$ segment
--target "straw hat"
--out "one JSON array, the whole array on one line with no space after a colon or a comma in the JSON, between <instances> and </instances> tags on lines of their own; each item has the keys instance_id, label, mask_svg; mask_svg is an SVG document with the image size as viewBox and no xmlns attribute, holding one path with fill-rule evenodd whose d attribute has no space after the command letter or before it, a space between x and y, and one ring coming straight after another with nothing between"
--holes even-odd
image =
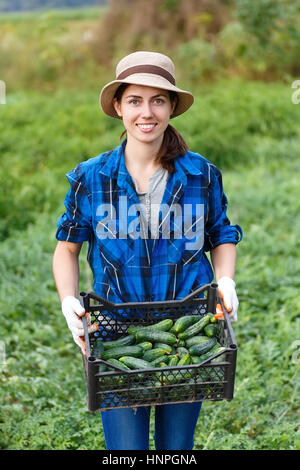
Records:
<instances>
[{"instance_id":1,"label":"straw hat","mask_svg":"<svg viewBox=\"0 0 300 470\"><path fill-rule=\"evenodd\" d=\"M116 112L112 103L115 93L119 86L123 83L148 86L176 92L178 96L178 101L175 109L171 117L172 118L183 113L193 104L194 100L192 93L176 87L175 76L175 69L174 64L168 56L156 52L138 51L125 56L116 66L116 79L110 82L103 87L100 94L100 104L104 112L110 116L121 119Z\"/></svg>"}]
</instances>

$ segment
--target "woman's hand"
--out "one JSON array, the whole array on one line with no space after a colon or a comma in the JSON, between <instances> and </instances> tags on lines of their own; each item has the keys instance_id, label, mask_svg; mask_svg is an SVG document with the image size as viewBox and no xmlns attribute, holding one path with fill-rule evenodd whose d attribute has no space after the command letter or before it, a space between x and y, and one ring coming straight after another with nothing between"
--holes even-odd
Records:
<instances>
[{"instance_id":1,"label":"woman's hand","mask_svg":"<svg viewBox=\"0 0 300 470\"><path fill-rule=\"evenodd\" d=\"M238 319L237 312L239 303L235 289L236 287L234 280L226 276L223 276L217 281L218 285L218 290L221 297L223 301L225 307L229 315L231 322L236 322Z\"/></svg>"},{"instance_id":2,"label":"woman's hand","mask_svg":"<svg viewBox=\"0 0 300 470\"><path fill-rule=\"evenodd\" d=\"M83 324L80 318L85 314L85 310L76 297L72 296L66 296L63 300L61 305L62 307L62 312L67 322L68 327L72 334L74 341L80 348L85 355L86 349L85 342L83 338L84 334ZM98 329L98 324L91 325L90 315L87 316L88 332L91 333Z\"/></svg>"}]
</instances>

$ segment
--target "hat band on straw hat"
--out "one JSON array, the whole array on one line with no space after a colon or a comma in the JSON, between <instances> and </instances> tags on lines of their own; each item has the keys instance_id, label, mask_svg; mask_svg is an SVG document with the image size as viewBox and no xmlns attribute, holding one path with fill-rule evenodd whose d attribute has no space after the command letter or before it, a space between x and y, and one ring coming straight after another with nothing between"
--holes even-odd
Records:
<instances>
[{"instance_id":1,"label":"hat band on straw hat","mask_svg":"<svg viewBox=\"0 0 300 470\"><path fill-rule=\"evenodd\" d=\"M153 65L148 65L144 64L146 65L139 65L127 68L127 69L123 71L118 75L116 79L118 80L122 80L133 74L138 73L149 73L161 76L166 79L173 85L175 86L176 83L174 77L166 70L161 67Z\"/></svg>"}]
</instances>

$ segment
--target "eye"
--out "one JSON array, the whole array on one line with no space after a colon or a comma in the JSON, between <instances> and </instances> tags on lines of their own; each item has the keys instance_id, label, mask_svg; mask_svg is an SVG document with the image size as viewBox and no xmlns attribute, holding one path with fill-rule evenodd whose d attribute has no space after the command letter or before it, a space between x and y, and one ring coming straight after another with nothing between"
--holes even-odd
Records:
<instances>
[{"instance_id":1,"label":"eye","mask_svg":"<svg viewBox=\"0 0 300 470\"><path fill-rule=\"evenodd\" d=\"M134 105L138 104L139 100L137 99L132 98L132 99L129 100L129 104L133 104Z\"/></svg>"},{"instance_id":2,"label":"eye","mask_svg":"<svg viewBox=\"0 0 300 470\"><path fill-rule=\"evenodd\" d=\"M164 102L164 100L160 98L156 98L155 101L156 102L159 104L163 104Z\"/></svg>"}]
</instances>

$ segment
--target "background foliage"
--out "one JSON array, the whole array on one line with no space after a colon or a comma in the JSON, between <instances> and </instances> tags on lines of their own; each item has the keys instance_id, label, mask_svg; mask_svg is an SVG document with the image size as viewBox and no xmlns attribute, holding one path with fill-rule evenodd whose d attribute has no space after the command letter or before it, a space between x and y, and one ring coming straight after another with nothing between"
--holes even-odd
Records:
<instances>
[{"instance_id":1,"label":"background foliage","mask_svg":"<svg viewBox=\"0 0 300 470\"><path fill-rule=\"evenodd\" d=\"M98 6L101 4L106 4L108 0L0 0L0 12L29 11L35 10L37 9L62 8L85 7L90 5L94 5Z\"/></svg>"},{"instance_id":2,"label":"background foliage","mask_svg":"<svg viewBox=\"0 0 300 470\"><path fill-rule=\"evenodd\" d=\"M299 15L296 1L214 2L200 2L160 1L147 2L146 8L157 6L149 25L129 37L124 25L138 28L141 20L138 8L123 20L125 1L111 2L109 8L70 10L4 15L0 18L0 76L7 84L6 106L0 105L0 185L0 297L0 337L5 347L6 361L0 365L0 448L5 449L105 449L100 417L86 410L86 393L81 360L62 316L51 270L57 220L64 210L63 201L68 185L64 174L82 161L118 145L123 123L103 115L98 106L99 88L113 76L114 65L123 53L148 46L171 55L176 64L178 84L195 92L195 103L188 113L175 119L173 124L183 134L191 149L200 153L217 165L223 172L224 189L229 199L229 218L243 227L244 239L239 246L236 278L240 303L239 320L234 329L239 347L235 394L233 402L204 403L195 434L195 449L299 449L299 347L300 205L299 201L300 139L299 123L300 105L293 104L291 84L299 75L297 56ZM161 21L160 25L169 24L167 18L176 18L178 37L174 43L169 42L174 30L158 38L156 29L151 30L151 21ZM90 290L91 275L86 262L87 247L84 246L80 259L81 276L80 289ZM111 21L116 21L115 40L107 52L99 37L110 37ZM152 414L150 446L154 448L152 436L154 423Z\"/></svg>"}]
</instances>

